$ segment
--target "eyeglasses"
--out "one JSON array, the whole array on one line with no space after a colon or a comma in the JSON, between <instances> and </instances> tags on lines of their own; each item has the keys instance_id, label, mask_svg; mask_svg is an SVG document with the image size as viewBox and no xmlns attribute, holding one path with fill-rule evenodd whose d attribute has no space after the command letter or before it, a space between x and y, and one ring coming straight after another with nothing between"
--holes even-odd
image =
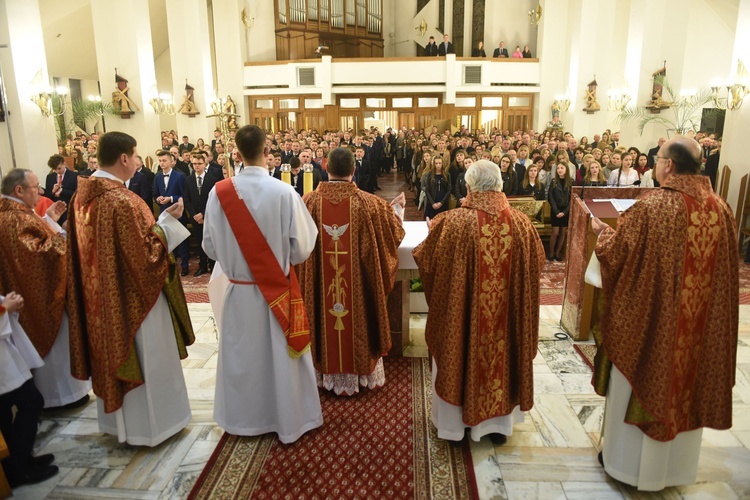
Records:
<instances>
[{"instance_id":1,"label":"eyeglasses","mask_svg":"<svg viewBox=\"0 0 750 500\"><path fill-rule=\"evenodd\" d=\"M669 160L670 158L662 156L658 156L657 154L656 159L658 160L660 159Z\"/></svg>"}]
</instances>

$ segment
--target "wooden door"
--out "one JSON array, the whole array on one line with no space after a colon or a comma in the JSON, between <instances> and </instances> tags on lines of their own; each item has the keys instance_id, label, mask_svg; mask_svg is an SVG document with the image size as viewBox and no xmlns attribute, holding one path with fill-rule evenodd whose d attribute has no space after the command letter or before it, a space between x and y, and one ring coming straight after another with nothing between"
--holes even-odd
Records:
<instances>
[{"instance_id":1,"label":"wooden door","mask_svg":"<svg viewBox=\"0 0 750 500\"><path fill-rule=\"evenodd\" d=\"M261 128L265 131L274 133L278 130L276 124L276 114L272 112L273 113L262 113L254 112L253 114L252 123L257 126Z\"/></svg>"},{"instance_id":2,"label":"wooden door","mask_svg":"<svg viewBox=\"0 0 750 500\"><path fill-rule=\"evenodd\" d=\"M341 130L345 130L352 129L355 133L359 133L364 123L364 118L362 112L356 112L349 111L345 112L340 112L340 126Z\"/></svg>"},{"instance_id":3,"label":"wooden door","mask_svg":"<svg viewBox=\"0 0 750 500\"><path fill-rule=\"evenodd\" d=\"M411 129L416 127L415 112L398 112L398 125L399 129L403 127L407 127L407 129Z\"/></svg>"}]
</instances>

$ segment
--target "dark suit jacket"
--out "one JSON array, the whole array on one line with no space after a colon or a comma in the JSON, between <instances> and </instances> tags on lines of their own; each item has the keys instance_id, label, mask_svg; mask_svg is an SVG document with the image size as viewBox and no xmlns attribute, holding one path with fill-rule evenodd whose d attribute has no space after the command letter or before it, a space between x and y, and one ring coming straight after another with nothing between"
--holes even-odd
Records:
<instances>
[{"instance_id":1,"label":"dark suit jacket","mask_svg":"<svg viewBox=\"0 0 750 500\"><path fill-rule=\"evenodd\" d=\"M303 177L304 173L301 168L299 172L296 188L294 185L294 177L292 173L292 185L300 196L304 196L304 181ZM313 168L313 190L315 190L321 181L320 170ZM274 177L280 180L281 178L281 172L277 171L274 175Z\"/></svg>"},{"instance_id":2,"label":"dark suit jacket","mask_svg":"<svg viewBox=\"0 0 750 500\"><path fill-rule=\"evenodd\" d=\"M498 58L502 56L503 57L508 58L509 56L508 51L505 47L501 50L499 47L495 49L493 54L493 58Z\"/></svg>"},{"instance_id":3,"label":"dark suit jacket","mask_svg":"<svg viewBox=\"0 0 750 500\"><path fill-rule=\"evenodd\" d=\"M282 160L282 164L289 163L289 162L294 155L292 150L286 151L281 150L281 154Z\"/></svg>"},{"instance_id":4,"label":"dark suit jacket","mask_svg":"<svg viewBox=\"0 0 750 500\"><path fill-rule=\"evenodd\" d=\"M151 190L145 175L137 170L133 176L130 180L128 187L129 190L139 195L150 208L152 205L152 200L150 194Z\"/></svg>"},{"instance_id":5,"label":"dark suit jacket","mask_svg":"<svg viewBox=\"0 0 750 500\"><path fill-rule=\"evenodd\" d=\"M658 153L660 148L658 145L655 147L650 149L647 154L648 156L648 166L652 168L653 168L655 163L654 158Z\"/></svg>"},{"instance_id":6,"label":"dark suit jacket","mask_svg":"<svg viewBox=\"0 0 750 500\"><path fill-rule=\"evenodd\" d=\"M180 143L179 148L179 152L181 153L186 150L192 152L194 149L194 145L188 142L187 144L183 143Z\"/></svg>"},{"instance_id":7,"label":"dark suit jacket","mask_svg":"<svg viewBox=\"0 0 750 500\"><path fill-rule=\"evenodd\" d=\"M438 48L436 43L431 44L429 42L425 47L425 55L428 56L437 56L438 54Z\"/></svg>"},{"instance_id":8,"label":"dark suit jacket","mask_svg":"<svg viewBox=\"0 0 750 500\"><path fill-rule=\"evenodd\" d=\"M186 180L185 184L184 201L185 209L191 222L195 214L205 214L205 209L209 194L216 182L220 181L206 172L204 176L201 190L199 195L197 184L197 177L195 173L191 174Z\"/></svg>"},{"instance_id":9,"label":"dark suit jacket","mask_svg":"<svg viewBox=\"0 0 750 500\"><path fill-rule=\"evenodd\" d=\"M472 57L486 57L486 54L484 50L485 49L481 49L476 48L472 49Z\"/></svg>"},{"instance_id":10,"label":"dark suit jacket","mask_svg":"<svg viewBox=\"0 0 750 500\"><path fill-rule=\"evenodd\" d=\"M176 169L180 171L187 178L190 174L190 168L189 168L187 163L186 163L181 160L177 160L174 169Z\"/></svg>"},{"instance_id":11,"label":"dark suit jacket","mask_svg":"<svg viewBox=\"0 0 750 500\"><path fill-rule=\"evenodd\" d=\"M361 166L359 166L359 161L355 159L355 171L353 180L360 189L367 192L372 192L371 187L372 176L374 175L370 162L367 158L363 158Z\"/></svg>"},{"instance_id":12,"label":"dark suit jacket","mask_svg":"<svg viewBox=\"0 0 750 500\"><path fill-rule=\"evenodd\" d=\"M223 179L223 174L221 165L212 161L206 168L206 172L213 177L218 181Z\"/></svg>"},{"instance_id":13,"label":"dark suit jacket","mask_svg":"<svg viewBox=\"0 0 750 500\"><path fill-rule=\"evenodd\" d=\"M708 176L711 182L712 188L716 191L716 181L718 172L719 162L720 153L717 152L709 156L708 157L705 164L704 175Z\"/></svg>"},{"instance_id":14,"label":"dark suit jacket","mask_svg":"<svg viewBox=\"0 0 750 500\"><path fill-rule=\"evenodd\" d=\"M184 196L185 180L185 176L179 171L173 168L170 173L169 181L167 187L164 186L164 175L162 170L155 175L153 193L154 201L161 196L170 196L173 198L171 203L168 203L164 205L159 205L159 209L160 213Z\"/></svg>"},{"instance_id":15,"label":"dark suit jacket","mask_svg":"<svg viewBox=\"0 0 750 500\"><path fill-rule=\"evenodd\" d=\"M446 46L444 42L438 45L438 55L440 56L444 56L447 54L455 54L455 50L453 44L450 42L447 43L447 49L446 51Z\"/></svg>"},{"instance_id":16,"label":"dark suit jacket","mask_svg":"<svg viewBox=\"0 0 750 500\"><path fill-rule=\"evenodd\" d=\"M138 172L145 176L146 183L148 191L148 200L147 204L152 208L153 202L153 187L154 183L155 173L149 169L144 165Z\"/></svg>"},{"instance_id":17,"label":"dark suit jacket","mask_svg":"<svg viewBox=\"0 0 750 500\"><path fill-rule=\"evenodd\" d=\"M77 188L78 176L77 172L67 169L62 180L62 190L59 197L53 196L52 191L53 188L57 182L57 175L54 171L47 175L45 182L45 191L44 195L48 198L54 201L63 201L70 206L70 200ZM60 218L59 223L62 224L67 218L67 210Z\"/></svg>"}]
</instances>

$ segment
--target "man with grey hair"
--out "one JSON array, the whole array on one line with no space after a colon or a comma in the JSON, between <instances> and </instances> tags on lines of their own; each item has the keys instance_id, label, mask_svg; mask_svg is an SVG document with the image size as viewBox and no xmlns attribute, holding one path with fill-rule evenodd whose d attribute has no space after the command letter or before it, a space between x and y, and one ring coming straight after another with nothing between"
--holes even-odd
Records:
<instances>
[{"instance_id":1,"label":"man with grey hair","mask_svg":"<svg viewBox=\"0 0 750 500\"><path fill-rule=\"evenodd\" d=\"M466 427L470 428L471 437L475 442L488 433L495 444L503 444L512 431L514 423L523 422L525 413L533 407L533 359L537 350L539 311L539 281L544 259L544 250L537 232L528 217L510 206L502 190L502 180L499 167L490 161L480 160L470 166L465 175L468 193L461 207L438 215L428 223L430 231L426 239L413 252L423 283L430 312L426 327L426 339L432 357L433 375L433 422L437 428L439 437L455 443L463 440Z\"/></svg>"},{"instance_id":2,"label":"man with grey hair","mask_svg":"<svg viewBox=\"0 0 750 500\"><path fill-rule=\"evenodd\" d=\"M0 268L0 295L15 291L25 298L25 307L20 310L19 321L38 353L44 359L45 365L33 371L34 382L44 398L44 406L49 409L69 405L76 407L88 402L91 382L74 379L71 374L68 319L65 303L68 268L66 261L66 233L57 223L66 209L65 201L57 201L48 208L44 218L40 218L34 211L39 199L39 181L36 173L26 169L12 169L2 180L2 197L0 201L0 260L3 264Z\"/></svg>"}]
</instances>

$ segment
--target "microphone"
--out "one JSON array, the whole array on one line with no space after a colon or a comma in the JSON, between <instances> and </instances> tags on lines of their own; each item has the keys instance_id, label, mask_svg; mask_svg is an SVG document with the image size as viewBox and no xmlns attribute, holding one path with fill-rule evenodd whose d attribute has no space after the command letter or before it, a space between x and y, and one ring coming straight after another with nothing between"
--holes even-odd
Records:
<instances>
[{"instance_id":1,"label":"microphone","mask_svg":"<svg viewBox=\"0 0 750 500\"><path fill-rule=\"evenodd\" d=\"M638 180L634 182L633 185L636 186L640 186L641 182L642 181Z\"/></svg>"}]
</instances>

